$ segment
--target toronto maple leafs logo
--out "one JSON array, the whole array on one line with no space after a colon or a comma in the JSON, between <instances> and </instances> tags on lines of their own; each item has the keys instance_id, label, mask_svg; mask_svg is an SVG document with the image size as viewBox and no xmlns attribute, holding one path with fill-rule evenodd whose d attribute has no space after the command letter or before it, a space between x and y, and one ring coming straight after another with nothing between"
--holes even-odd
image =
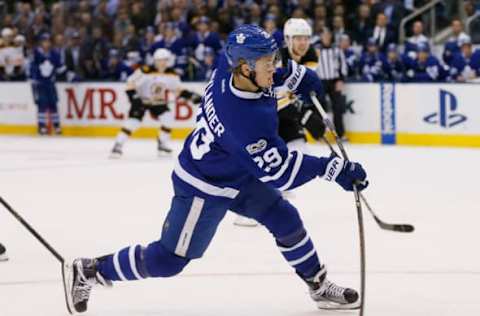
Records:
<instances>
[{"instance_id":1,"label":"toronto maple leafs logo","mask_svg":"<svg viewBox=\"0 0 480 316\"><path fill-rule=\"evenodd\" d=\"M236 42L239 44L244 44L246 37L243 33L241 33L237 35L236 38Z\"/></svg>"}]
</instances>

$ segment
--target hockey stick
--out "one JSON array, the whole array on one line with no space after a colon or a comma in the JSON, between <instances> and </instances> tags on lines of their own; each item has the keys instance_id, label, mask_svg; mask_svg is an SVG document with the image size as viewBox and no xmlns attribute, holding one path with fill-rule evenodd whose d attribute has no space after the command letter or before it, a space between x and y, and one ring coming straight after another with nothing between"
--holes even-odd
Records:
<instances>
[{"instance_id":1,"label":"hockey stick","mask_svg":"<svg viewBox=\"0 0 480 316\"><path fill-rule=\"evenodd\" d=\"M64 258L38 233L33 227L14 210L1 196L0 198L0 202L18 221L37 239L43 246L47 248L54 257L62 264L65 262Z\"/></svg>"},{"instance_id":2,"label":"hockey stick","mask_svg":"<svg viewBox=\"0 0 480 316\"><path fill-rule=\"evenodd\" d=\"M409 233L414 231L414 226L410 224L395 224L387 223L381 220L375 213L371 207L362 193L360 191L360 197L363 202L374 219L381 229L398 232ZM338 155L334 148L333 147L326 138L325 136L322 136L323 141L325 142L330 149L333 154Z\"/></svg>"},{"instance_id":3,"label":"hockey stick","mask_svg":"<svg viewBox=\"0 0 480 316\"><path fill-rule=\"evenodd\" d=\"M360 310L359 315L362 316L364 315L366 279L365 277L366 273L365 268L366 262L365 239L364 227L363 218L362 208L360 200L360 196L356 184L353 184L355 203L357 211L358 225L359 229L360 249L360 261L361 279L360 302ZM334 127L332 123L328 117L325 111L322 107L316 96L315 92L312 91L310 95L313 102L320 114L327 128L332 132L335 137L336 142L341 152L343 158L348 161L348 156L344 148L341 140L336 132Z\"/></svg>"},{"instance_id":4,"label":"hockey stick","mask_svg":"<svg viewBox=\"0 0 480 316\"><path fill-rule=\"evenodd\" d=\"M64 292L66 301L68 300L67 295L66 270L69 270L68 266L65 261L64 257L49 244L30 224L18 213L0 196L0 203L20 222L45 248L60 262L62 269L62 279L64 288ZM74 314L67 302L67 308L70 314Z\"/></svg>"}]
</instances>

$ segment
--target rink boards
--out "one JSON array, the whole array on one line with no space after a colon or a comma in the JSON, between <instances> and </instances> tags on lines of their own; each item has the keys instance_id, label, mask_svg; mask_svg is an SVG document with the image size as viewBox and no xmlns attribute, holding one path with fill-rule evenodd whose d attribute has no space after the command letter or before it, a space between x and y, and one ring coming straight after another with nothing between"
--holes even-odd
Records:
<instances>
[{"instance_id":1,"label":"rink boards","mask_svg":"<svg viewBox=\"0 0 480 316\"><path fill-rule=\"evenodd\" d=\"M383 83L379 84L355 83L346 86L348 108L345 118L349 138L352 143L449 146L480 147L480 107L476 98L478 86L474 84L399 84ZM129 104L124 90L126 86L122 83L59 83L57 87L59 99L59 108L65 136L115 136L128 112ZM0 83L0 134L23 134L32 135L36 133L36 111L30 83ZM176 100L170 93L171 122L174 138L183 138L193 129L195 118L195 106L183 100ZM149 115L146 115L143 125L134 135L140 137L152 137L157 134L158 122ZM185 83L185 88L202 93L206 83Z\"/></svg>"}]
</instances>

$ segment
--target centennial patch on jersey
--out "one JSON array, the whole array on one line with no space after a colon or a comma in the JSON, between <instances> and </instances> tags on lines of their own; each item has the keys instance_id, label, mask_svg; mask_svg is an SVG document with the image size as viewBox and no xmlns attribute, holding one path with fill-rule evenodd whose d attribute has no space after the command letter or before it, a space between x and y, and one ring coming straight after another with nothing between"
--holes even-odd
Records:
<instances>
[{"instance_id":1,"label":"centennial patch on jersey","mask_svg":"<svg viewBox=\"0 0 480 316\"><path fill-rule=\"evenodd\" d=\"M255 154L264 151L267 146L267 141L264 139L260 139L255 143L247 145L246 147L247 153L248 151L250 155L254 155Z\"/></svg>"}]
</instances>

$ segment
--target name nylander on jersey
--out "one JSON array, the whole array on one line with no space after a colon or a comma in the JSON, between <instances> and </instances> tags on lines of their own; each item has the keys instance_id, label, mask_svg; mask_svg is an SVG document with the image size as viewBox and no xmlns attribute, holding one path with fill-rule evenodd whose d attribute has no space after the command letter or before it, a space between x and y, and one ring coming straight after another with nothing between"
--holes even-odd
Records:
<instances>
[{"instance_id":1,"label":"name nylander on jersey","mask_svg":"<svg viewBox=\"0 0 480 316\"><path fill-rule=\"evenodd\" d=\"M278 69L274 75L274 88L267 92L249 92L238 90L233 86L232 75L224 61L215 71L205 90L202 103L198 109L196 128L188 137L174 169L173 178L174 183L185 188L194 194L198 194L230 198L235 198L239 192L254 177L281 190L292 189L310 180L324 172L326 159L305 155L297 151L289 151L286 145L278 135L277 103L275 96L276 92L288 90L300 95L308 95L313 84L320 84L315 73L301 65L291 62L284 68Z\"/></svg>"}]
</instances>

